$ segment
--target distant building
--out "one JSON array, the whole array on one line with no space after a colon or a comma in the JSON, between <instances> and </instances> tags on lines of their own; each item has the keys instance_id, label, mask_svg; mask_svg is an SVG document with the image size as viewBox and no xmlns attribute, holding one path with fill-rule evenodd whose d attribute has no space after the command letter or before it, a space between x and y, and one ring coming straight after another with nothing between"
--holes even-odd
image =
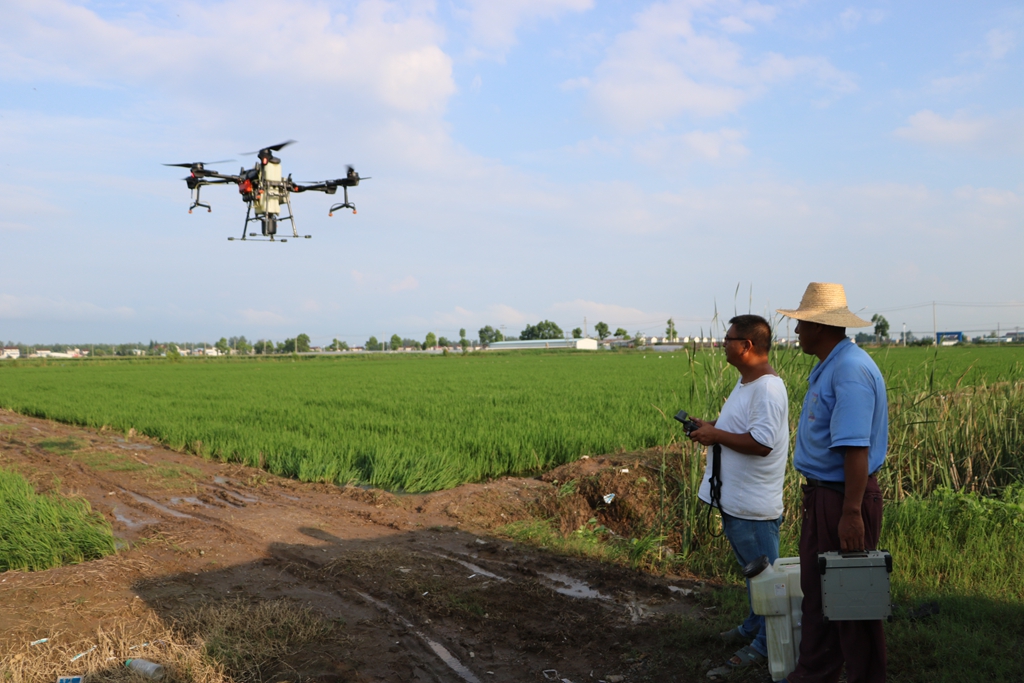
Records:
<instances>
[{"instance_id":1,"label":"distant building","mask_svg":"<svg viewBox=\"0 0 1024 683\"><path fill-rule=\"evenodd\" d=\"M0 354L0 359L16 359L20 357L20 349L15 347L16 348L3 348Z\"/></svg>"},{"instance_id":2,"label":"distant building","mask_svg":"<svg viewBox=\"0 0 1024 683\"><path fill-rule=\"evenodd\" d=\"M590 338L582 338L580 339L553 339L521 340L494 342L487 347L488 350L515 349L565 349L598 350L598 340Z\"/></svg>"}]
</instances>

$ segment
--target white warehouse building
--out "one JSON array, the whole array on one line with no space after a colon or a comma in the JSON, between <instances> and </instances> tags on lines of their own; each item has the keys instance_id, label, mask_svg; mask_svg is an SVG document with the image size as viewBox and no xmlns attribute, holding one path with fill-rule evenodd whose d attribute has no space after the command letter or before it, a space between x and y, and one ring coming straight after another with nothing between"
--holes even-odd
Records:
<instances>
[{"instance_id":1,"label":"white warehouse building","mask_svg":"<svg viewBox=\"0 0 1024 683\"><path fill-rule=\"evenodd\" d=\"M590 338L581 338L579 339L553 339L519 340L495 342L488 345L487 350L516 349L565 349L598 350L598 340Z\"/></svg>"}]
</instances>

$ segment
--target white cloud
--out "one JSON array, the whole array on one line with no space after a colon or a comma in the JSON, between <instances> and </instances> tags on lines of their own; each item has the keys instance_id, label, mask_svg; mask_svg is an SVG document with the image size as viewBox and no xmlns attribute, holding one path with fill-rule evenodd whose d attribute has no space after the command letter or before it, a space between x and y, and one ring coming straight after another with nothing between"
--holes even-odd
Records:
<instances>
[{"instance_id":1,"label":"white cloud","mask_svg":"<svg viewBox=\"0 0 1024 683\"><path fill-rule=\"evenodd\" d=\"M908 126L899 128L894 132L897 136L908 140L930 144L949 145L962 145L976 142L987 133L991 125L989 120L972 118L963 112L956 113L953 117L947 118L929 110L922 110L908 118Z\"/></svg>"},{"instance_id":2,"label":"white cloud","mask_svg":"<svg viewBox=\"0 0 1024 683\"><path fill-rule=\"evenodd\" d=\"M993 60L1000 60L1010 53L1016 45L1016 36L1014 32L1006 29L993 29L986 34L985 39L985 44L987 48L987 56Z\"/></svg>"},{"instance_id":3,"label":"white cloud","mask_svg":"<svg viewBox=\"0 0 1024 683\"><path fill-rule=\"evenodd\" d=\"M410 275L402 279L391 284L390 289L393 292L410 291L418 288L419 284L415 277Z\"/></svg>"},{"instance_id":4,"label":"white cloud","mask_svg":"<svg viewBox=\"0 0 1024 683\"><path fill-rule=\"evenodd\" d=\"M693 131L675 136L657 136L633 146L634 155L637 159L646 163L657 163L697 159L715 162L728 162L748 156L749 149L741 143L746 135L744 131L724 128L716 131Z\"/></svg>"},{"instance_id":5,"label":"white cloud","mask_svg":"<svg viewBox=\"0 0 1024 683\"><path fill-rule=\"evenodd\" d=\"M564 13L588 11L593 7L593 0L467 0L468 9L464 10L470 26L471 41L476 45L476 54L491 53L501 58L516 42L516 32L522 25L537 19L555 20Z\"/></svg>"},{"instance_id":6,"label":"white cloud","mask_svg":"<svg viewBox=\"0 0 1024 683\"><path fill-rule=\"evenodd\" d=\"M683 114L710 117L736 112L743 104L762 95L770 84L810 75L818 85L840 95L856 89L853 79L820 57L787 57L772 52L750 59L740 45L724 37L695 29L694 15L699 11L715 12L718 4L677 1L652 5L634 17L634 28L617 35L590 81L580 78L565 82L564 87L589 87L591 100L604 117L619 127L630 129L658 126ZM751 29L753 20L768 21L774 14L765 9L739 18L731 13L725 17L727 30L734 31Z\"/></svg>"},{"instance_id":7,"label":"white cloud","mask_svg":"<svg viewBox=\"0 0 1024 683\"><path fill-rule=\"evenodd\" d=\"M176 3L174 21L144 20L138 15L112 20L63 0L42 0L8 7L0 34L0 75L9 80L49 79L83 85L134 83L213 94L268 92L279 97L292 86L345 89L400 111L419 112L439 111L454 92L450 59L439 46L444 34L428 14L415 8L405 13L388 3L370 0L356 4L351 14L332 13L325 4L299 0L295 2L231 0L214 4Z\"/></svg>"},{"instance_id":8,"label":"white cloud","mask_svg":"<svg viewBox=\"0 0 1024 683\"><path fill-rule=\"evenodd\" d=\"M244 323L261 326L279 326L293 323L293 320L272 311L260 310L249 308L238 312L239 316Z\"/></svg>"},{"instance_id":9,"label":"white cloud","mask_svg":"<svg viewBox=\"0 0 1024 683\"><path fill-rule=\"evenodd\" d=\"M124 306L102 307L91 302L64 298L32 295L24 296L0 293L0 320L66 320L80 322L109 321L125 320L135 317L135 312L132 308Z\"/></svg>"},{"instance_id":10,"label":"white cloud","mask_svg":"<svg viewBox=\"0 0 1024 683\"><path fill-rule=\"evenodd\" d=\"M665 321L670 317L669 313L658 311L645 311L638 308L592 301L581 299L571 301L555 303L550 307L553 313L565 315L571 315L581 320L585 316L591 329L595 323L602 321L607 323L613 328L620 326L647 326Z\"/></svg>"},{"instance_id":11,"label":"white cloud","mask_svg":"<svg viewBox=\"0 0 1024 683\"><path fill-rule=\"evenodd\" d=\"M975 202L993 207L1007 207L1020 205L1022 201L1021 195L1012 191L994 188L976 188L969 185L956 189L954 196L958 199L969 202Z\"/></svg>"}]
</instances>

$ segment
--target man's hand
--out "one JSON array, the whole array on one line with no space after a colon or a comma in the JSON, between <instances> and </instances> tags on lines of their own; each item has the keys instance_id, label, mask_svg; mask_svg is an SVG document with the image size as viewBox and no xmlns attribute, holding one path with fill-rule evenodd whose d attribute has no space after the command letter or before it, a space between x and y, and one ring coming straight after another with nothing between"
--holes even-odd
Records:
<instances>
[{"instance_id":1,"label":"man's hand","mask_svg":"<svg viewBox=\"0 0 1024 683\"><path fill-rule=\"evenodd\" d=\"M868 479L868 468L869 452L867 447L849 447L845 450L844 461L845 493L842 514L838 527L842 552L862 551L866 549L864 524L861 512L861 506Z\"/></svg>"},{"instance_id":2,"label":"man's hand","mask_svg":"<svg viewBox=\"0 0 1024 683\"><path fill-rule=\"evenodd\" d=\"M859 511L856 512L843 513L839 521L838 530L842 552L852 552L863 551L865 548L865 529L863 519Z\"/></svg>"},{"instance_id":3,"label":"man's hand","mask_svg":"<svg viewBox=\"0 0 1024 683\"><path fill-rule=\"evenodd\" d=\"M705 446L710 446L718 442L717 430L713 422L708 422L695 418L690 418L699 425L697 429L689 433L689 438L693 441L701 444Z\"/></svg>"}]
</instances>

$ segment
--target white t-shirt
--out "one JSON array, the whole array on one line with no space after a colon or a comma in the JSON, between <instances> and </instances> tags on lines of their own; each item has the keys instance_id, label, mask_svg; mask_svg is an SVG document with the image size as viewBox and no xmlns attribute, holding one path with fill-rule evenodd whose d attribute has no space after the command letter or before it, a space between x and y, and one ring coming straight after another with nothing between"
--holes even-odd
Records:
<instances>
[{"instance_id":1,"label":"white t-shirt","mask_svg":"<svg viewBox=\"0 0 1024 683\"><path fill-rule=\"evenodd\" d=\"M739 434L749 433L759 443L773 449L764 457L739 453L723 445L721 449L721 509L731 516L752 520L775 520L783 513L783 486L789 445L788 400L785 384L780 377L768 373L746 384L739 381L728 398L716 423L716 427L724 431ZM712 471L712 447L707 447L706 468L698 496L703 502L710 504L710 478Z\"/></svg>"}]
</instances>

